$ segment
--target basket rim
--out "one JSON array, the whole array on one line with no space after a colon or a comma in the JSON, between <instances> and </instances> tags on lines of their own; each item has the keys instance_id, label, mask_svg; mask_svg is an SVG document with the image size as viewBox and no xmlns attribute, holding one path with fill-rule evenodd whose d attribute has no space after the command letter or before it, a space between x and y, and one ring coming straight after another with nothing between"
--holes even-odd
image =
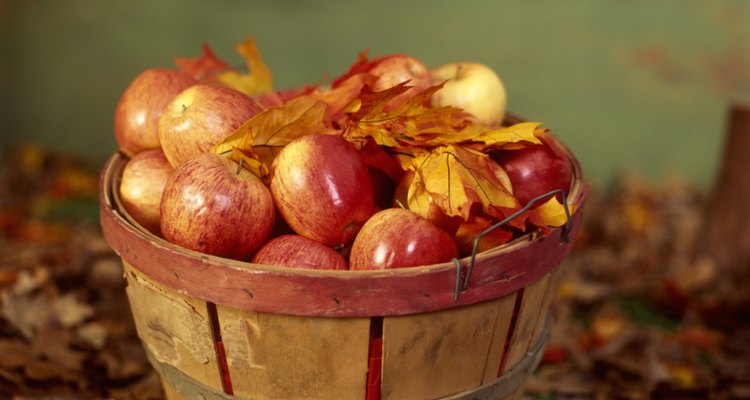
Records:
<instances>
[{"instance_id":1,"label":"basket rim","mask_svg":"<svg viewBox=\"0 0 750 400\"><path fill-rule=\"evenodd\" d=\"M362 271L311 270L246 262L209 255L181 247L153 234L132 219L119 199L119 180L128 157L121 153L114 153L103 166L100 176L100 218L105 239L122 260L157 282L178 292L213 303L242 309L296 315L347 316L403 315L438 310L497 298L515 291L537 280L556 267L572 248L572 240L580 227L587 189L583 183L580 165L569 149L561 141L556 141L573 166L574 178L568 201L578 209L573 213L569 234L570 242L563 242L563 228L553 228L546 237L530 233L503 245L477 254L469 287L461 291L459 298L455 298L457 282L465 277L471 256L463 258L457 263L451 262L397 269Z\"/></svg>"}]
</instances>

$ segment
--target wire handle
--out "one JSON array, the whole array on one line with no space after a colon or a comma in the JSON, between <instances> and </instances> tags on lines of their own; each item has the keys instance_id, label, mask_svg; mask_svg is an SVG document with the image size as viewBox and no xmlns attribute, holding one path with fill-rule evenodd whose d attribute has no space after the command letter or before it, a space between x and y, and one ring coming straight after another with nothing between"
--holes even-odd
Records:
<instances>
[{"instance_id":1,"label":"wire handle","mask_svg":"<svg viewBox=\"0 0 750 400\"><path fill-rule=\"evenodd\" d=\"M458 301L459 295L459 291L465 291L468 287L475 263L480 240L486 235L509 222L530 209L539 201L551 196L559 194L562 199L562 203L566 217L566 221L562 232L561 241L566 243L569 242L569 233L572 219L567 201L567 197L564 191L560 189L555 189L534 198L521 208L497 223L479 233L474 240L470 261L466 276L461 285L461 264L458 258L451 259L456 266L456 282L454 290L454 301Z\"/></svg>"}]
</instances>

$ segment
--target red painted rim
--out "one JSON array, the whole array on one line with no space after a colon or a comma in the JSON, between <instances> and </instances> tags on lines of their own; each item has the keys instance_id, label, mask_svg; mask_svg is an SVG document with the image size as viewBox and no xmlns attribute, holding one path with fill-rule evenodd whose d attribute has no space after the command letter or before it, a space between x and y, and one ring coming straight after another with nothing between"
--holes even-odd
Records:
<instances>
[{"instance_id":1,"label":"red painted rim","mask_svg":"<svg viewBox=\"0 0 750 400\"><path fill-rule=\"evenodd\" d=\"M457 275L456 264L448 263L384 271L341 271L305 270L248 263L206 255L174 245L152 234L131 219L119 202L118 191L120 177L127 158L119 153L112 156L103 167L100 178L100 217L105 239L121 258L150 278L176 291L208 302L251 311L307 316L359 317L415 314L471 304L504 296L532 283L558 266L571 249L573 240L581 224L586 189L581 182L580 167L574 157L568 153L577 175L570 197L577 210L572 217L568 242L562 241L562 228L553 229L546 237L525 236L503 246L478 254L468 289L458 292L458 299L454 299ZM461 280L468 269L469 257L461 260Z\"/></svg>"}]
</instances>

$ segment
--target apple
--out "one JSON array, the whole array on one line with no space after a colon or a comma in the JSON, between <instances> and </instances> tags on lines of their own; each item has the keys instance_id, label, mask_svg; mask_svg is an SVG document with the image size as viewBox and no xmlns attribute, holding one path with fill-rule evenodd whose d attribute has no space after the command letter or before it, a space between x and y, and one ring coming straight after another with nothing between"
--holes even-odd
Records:
<instances>
[{"instance_id":1,"label":"apple","mask_svg":"<svg viewBox=\"0 0 750 400\"><path fill-rule=\"evenodd\" d=\"M434 82L438 83L446 81L445 85L432 96L432 104L436 106L453 106L461 108L474 116L476 122L488 125L500 125L504 119L507 103L505 86L498 74L490 67L481 63L467 62L457 62L436 67L431 70L431 76Z\"/></svg>"},{"instance_id":2,"label":"apple","mask_svg":"<svg viewBox=\"0 0 750 400\"><path fill-rule=\"evenodd\" d=\"M179 93L185 89L196 84L196 80L188 74L178 71L161 68L150 68L137 75L122 94L116 107L114 118L114 132L119 149L130 158L142 150L159 148L160 144L158 134L158 122L166 105Z\"/></svg>"},{"instance_id":3,"label":"apple","mask_svg":"<svg viewBox=\"0 0 750 400\"><path fill-rule=\"evenodd\" d=\"M228 158L208 152L196 155L178 166L170 176L165 185L161 203L161 231L166 240L189 249L208 254L240 260L248 260L268 238L274 225L275 210L273 200L269 190L260 179Z\"/></svg>"},{"instance_id":4,"label":"apple","mask_svg":"<svg viewBox=\"0 0 750 400\"><path fill-rule=\"evenodd\" d=\"M367 166L361 159L356 149L341 136L316 134L301 137L286 145L278 154L271 166L270 189L279 211L289 225L297 234L330 246L342 246L352 240L361 226L372 214L374 210L372 189Z\"/></svg>"},{"instance_id":5,"label":"apple","mask_svg":"<svg viewBox=\"0 0 750 400\"><path fill-rule=\"evenodd\" d=\"M246 121L264 109L255 99L235 90L227 87L208 84L197 84L179 93L166 107L159 121L158 133L162 148L168 160L175 167L196 154L207 152L216 144L231 134Z\"/></svg>"},{"instance_id":6,"label":"apple","mask_svg":"<svg viewBox=\"0 0 750 400\"><path fill-rule=\"evenodd\" d=\"M526 146L522 148L513 150L496 150L491 153L491 158L501 166L507 173L513 188L513 194L522 206L537 197L553 190L560 189L567 194L570 188L572 179L572 166L569 160L561 153L552 148L552 142L546 141L541 144Z\"/></svg>"},{"instance_id":7,"label":"apple","mask_svg":"<svg viewBox=\"0 0 750 400\"><path fill-rule=\"evenodd\" d=\"M297 235L281 235L270 240L260 248L251 261L254 263L270 265L278 265L302 269L322 269L347 270L347 265L345 259L336 251L316 241Z\"/></svg>"},{"instance_id":8,"label":"apple","mask_svg":"<svg viewBox=\"0 0 750 400\"><path fill-rule=\"evenodd\" d=\"M352 245L349 263L352 270L385 269L408 267L446 262L459 255L456 243L450 235L426 219L411 211L400 208L390 208L379 212L374 215L364 224Z\"/></svg>"},{"instance_id":9,"label":"apple","mask_svg":"<svg viewBox=\"0 0 750 400\"><path fill-rule=\"evenodd\" d=\"M160 206L162 194L167 180L173 169L161 149L152 149L142 151L134 155L126 164L123 170L119 189L120 197L125 208L135 220L151 232L158 235L160 231Z\"/></svg>"}]
</instances>

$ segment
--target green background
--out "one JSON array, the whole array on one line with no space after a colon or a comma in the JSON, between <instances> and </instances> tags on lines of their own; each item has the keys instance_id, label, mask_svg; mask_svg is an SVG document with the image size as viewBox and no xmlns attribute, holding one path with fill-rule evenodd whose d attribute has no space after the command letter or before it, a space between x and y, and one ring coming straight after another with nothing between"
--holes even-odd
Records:
<instances>
[{"instance_id":1,"label":"green background","mask_svg":"<svg viewBox=\"0 0 750 400\"><path fill-rule=\"evenodd\" d=\"M113 111L119 96L132 78L147 67L170 66L174 56L199 56L202 43L209 42L218 55L235 64L242 64L232 47L249 35L254 36L279 88L314 83L344 71L362 50L369 49L370 54L409 53L431 66L465 59L489 64L505 79L511 112L543 123L575 151L590 182L607 183L624 170L632 170L658 181L673 172L699 186L712 182L720 154L727 112L731 102L750 93L750 2L685 0L639 1L590 0L482 1L292 1L187 1L1 0L0 124L3 152L19 142L31 142L82 155L99 164L116 149L112 129Z\"/></svg>"}]
</instances>

